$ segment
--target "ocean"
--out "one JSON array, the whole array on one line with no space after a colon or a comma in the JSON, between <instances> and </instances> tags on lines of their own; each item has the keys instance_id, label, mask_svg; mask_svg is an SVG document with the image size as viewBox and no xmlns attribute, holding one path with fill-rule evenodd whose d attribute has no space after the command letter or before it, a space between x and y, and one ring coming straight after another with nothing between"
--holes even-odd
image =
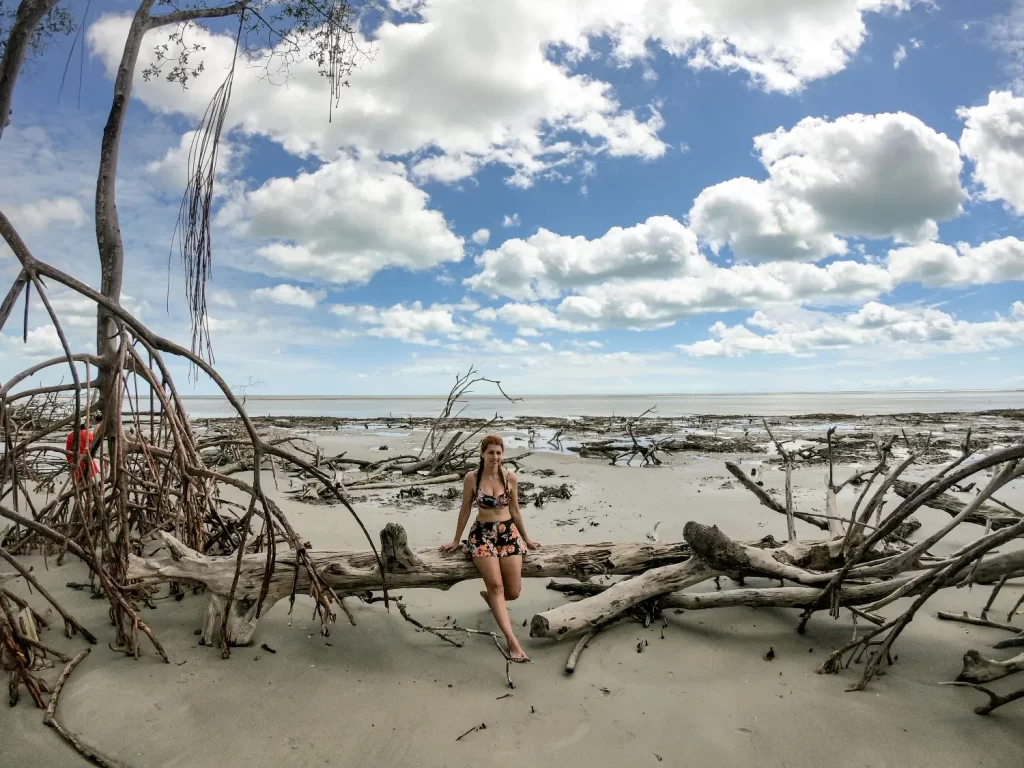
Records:
<instances>
[{"instance_id":1,"label":"ocean","mask_svg":"<svg viewBox=\"0 0 1024 768\"><path fill-rule=\"evenodd\" d=\"M654 406L658 417L682 417L692 415L790 416L817 413L837 413L859 415L903 413L967 412L1000 409L1024 409L1024 390L985 390L981 391L921 391L737 394L568 395L544 396L527 396L513 403L500 397L471 395L459 403L463 416L491 418L497 413L503 418L526 417L635 416ZM445 402L444 396L400 397L298 397L261 395L247 397L246 408L250 416L301 417L374 418L392 416L432 417L439 413ZM234 413L225 398L206 396L184 396L186 411L194 418L230 417Z\"/></svg>"}]
</instances>

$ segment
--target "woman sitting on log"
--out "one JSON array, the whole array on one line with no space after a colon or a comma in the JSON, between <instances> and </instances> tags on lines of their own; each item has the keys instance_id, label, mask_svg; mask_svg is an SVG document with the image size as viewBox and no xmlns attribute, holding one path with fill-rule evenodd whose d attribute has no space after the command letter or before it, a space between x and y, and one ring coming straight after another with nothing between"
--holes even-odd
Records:
<instances>
[{"instance_id":1,"label":"woman sitting on log","mask_svg":"<svg viewBox=\"0 0 1024 768\"><path fill-rule=\"evenodd\" d=\"M483 577L486 589L480 593L489 606L507 642L511 661L525 662L530 660L513 632L506 602L517 599L520 593L523 554L529 549L535 549L540 546L527 535L518 502L516 474L502 470L504 445L500 436L490 434L481 441L481 458L477 470L464 478L463 497L454 540L439 547L442 552L453 551L461 547L460 537L469 519L475 501L478 508L478 515L469 532L465 548Z\"/></svg>"}]
</instances>

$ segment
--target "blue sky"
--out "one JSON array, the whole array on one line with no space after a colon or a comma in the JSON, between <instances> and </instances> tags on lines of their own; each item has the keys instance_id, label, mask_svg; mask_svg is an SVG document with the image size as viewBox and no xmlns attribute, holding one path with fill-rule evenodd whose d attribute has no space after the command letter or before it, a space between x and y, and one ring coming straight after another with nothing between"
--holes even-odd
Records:
<instances>
[{"instance_id":1,"label":"blue sky","mask_svg":"<svg viewBox=\"0 0 1024 768\"><path fill-rule=\"evenodd\" d=\"M258 377L263 394L424 394L442 392L470 363L518 393L722 392L1024 387L1024 189L1023 6L1014 2L955 3L908 0L781 0L767 9L749 0L610 3L576 0L392 0L389 13L363 19L363 45L374 53L359 63L328 122L329 87L310 64L295 64L287 75L257 58L237 70L218 183L210 309L215 361L230 384ZM110 0L90 5L83 59L74 51L62 93L58 91L72 41L68 39L29 65L19 85L11 124L0 143L0 204L37 254L93 284L99 283L91 204L100 138L132 5ZM225 24L187 33L203 46L204 71L187 86L137 77L123 145L118 194L127 254L124 304L159 332L188 344L183 270L170 249L192 135L230 63L234 43ZM13 320L0 339L0 377L60 351L44 314L32 314L27 346ZM88 348L93 335L90 307L58 292L55 300L77 347ZM210 394L213 385L177 367L180 388ZM140 72L169 30L147 36ZM17 274L12 255L0 250L2 276ZM77 0L66 5L80 20L87 6Z\"/></svg>"}]
</instances>

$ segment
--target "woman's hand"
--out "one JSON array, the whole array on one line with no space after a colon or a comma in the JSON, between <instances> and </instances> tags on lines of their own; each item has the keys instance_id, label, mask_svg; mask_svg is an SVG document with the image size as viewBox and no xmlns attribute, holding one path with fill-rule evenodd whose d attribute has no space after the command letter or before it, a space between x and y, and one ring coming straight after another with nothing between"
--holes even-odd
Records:
<instances>
[{"instance_id":1,"label":"woman's hand","mask_svg":"<svg viewBox=\"0 0 1024 768\"><path fill-rule=\"evenodd\" d=\"M524 541L526 545L528 550L535 550L540 549L542 545L538 542L532 539L524 538Z\"/></svg>"},{"instance_id":2,"label":"woman's hand","mask_svg":"<svg viewBox=\"0 0 1024 768\"><path fill-rule=\"evenodd\" d=\"M439 551L443 553L457 550L460 546L460 542L456 541L452 541L441 545Z\"/></svg>"}]
</instances>

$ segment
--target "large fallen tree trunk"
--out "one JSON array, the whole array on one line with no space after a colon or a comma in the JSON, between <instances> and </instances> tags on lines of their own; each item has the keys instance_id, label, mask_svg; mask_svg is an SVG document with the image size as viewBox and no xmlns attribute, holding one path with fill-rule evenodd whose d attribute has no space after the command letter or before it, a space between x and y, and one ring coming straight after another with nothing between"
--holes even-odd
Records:
<instances>
[{"instance_id":1,"label":"large fallen tree trunk","mask_svg":"<svg viewBox=\"0 0 1024 768\"><path fill-rule=\"evenodd\" d=\"M385 572L384 579L373 552L305 552L306 558L324 581L339 596L381 589L424 588L447 589L459 582L480 577L475 565L463 553L440 553L436 548L413 551L408 547L406 532L400 525L389 523L380 533ZM634 574L687 560L691 551L685 543L646 543L548 545L525 556L523 567L523 577L568 577L584 580L599 574L619 575ZM216 643L235 573L236 557L206 557L180 543L171 534L161 533L170 557L130 557L128 578L146 583L185 582L204 585L211 594L202 632L203 643ZM242 558L234 600L227 612L229 641L233 645L250 645L259 619L256 613L266 565L266 554L247 554ZM308 587L308 573L303 567L297 570L294 551L278 551L261 615L281 599Z\"/></svg>"},{"instance_id":2,"label":"large fallen tree trunk","mask_svg":"<svg viewBox=\"0 0 1024 768\"><path fill-rule=\"evenodd\" d=\"M716 528L690 522L684 527L684 536L695 556L685 563L667 566L615 584L595 595L554 608L534 616L531 625L531 636L559 639L576 635L613 618L648 600L659 599L660 607L693 610L733 606L809 608L821 597L822 588L814 586L739 589L730 591L706 593L686 593L681 591L723 574L737 574L823 585L831 578L827 571L842 566L841 540L822 542L791 542L780 547L757 547L733 541ZM895 595L912 596L922 594L933 583L938 571L933 566L931 571L921 568L890 578L859 585L843 584L837 596L837 605L852 606L873 603ZM1007 574L1017 572L1024 563L1024 551L1015 551L982 559L969 576L976 584L992 584ZM949 578L949 586L954 586L969 575L966 566Z\"/></svg>"},{"instance_id":3,"label":"large fallen tree trunk","mask_svg":"<svg viewBox=\"0 0 1024 768\"><path fill-rule=\"evenodd\" d=\"M626 611L647 600L682 590L723 574L745 574L769 575L775 578L801 579L806 575L822 580L822 573L812 574L806 567L828 571L835 563L829 542L790 542L783 546L768 540L757 546L732 541L716 528L690 522L684 527L684 537L696 556L685 563L666 566L618 583L601 593L577 602L560 606L534 616L531 625L531 636L557 639L577 634Z\"/></svg>"}]
</instances>

